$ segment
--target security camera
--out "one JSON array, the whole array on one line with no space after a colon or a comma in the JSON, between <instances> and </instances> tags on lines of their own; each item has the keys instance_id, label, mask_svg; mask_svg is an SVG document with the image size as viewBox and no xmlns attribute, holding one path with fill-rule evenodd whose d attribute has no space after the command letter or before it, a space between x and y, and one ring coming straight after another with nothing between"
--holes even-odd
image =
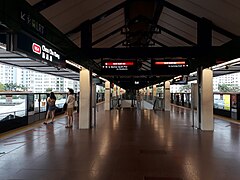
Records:
<instances>
[{"instance_id":1,"label":"security camera","mask_svg":"<svg viewBox=\"0 0 240 180\"><path fill-rule=\"evenodd\" d=\"M61 68L59 67L57 67L58 72Z\"/></svg>"},{"instance_id":2,"label":"security camera","mask_svg":"<svg viewBox=\"0 0 240 180\"><path fill-rule=\"evenodd\" d=\"M225 69L229 69L229 66L227 65L226 64Z\"/></svg>"}]
</instances>

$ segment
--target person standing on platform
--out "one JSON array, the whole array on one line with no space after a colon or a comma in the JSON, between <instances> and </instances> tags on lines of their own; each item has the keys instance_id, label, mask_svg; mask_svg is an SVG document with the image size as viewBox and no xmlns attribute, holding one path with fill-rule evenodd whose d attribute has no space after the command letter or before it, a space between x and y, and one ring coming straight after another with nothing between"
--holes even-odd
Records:
<instances>
[{"instance_id":1,"label":"person standing on platform","mask_svg":"<svg viewBox=\"0 0 240 180\"><path fill-rule=\"evenodd\" d=\"M51 92L49 97L47 99L48 108L45 121L44 120L44 124L47 124L47 121L50 113L51 113L51 117L52 119L50 123L53 123L55 114L56 104L55 106L56 98L56 97L54 93L52 92Z\"/></svg>"},{"instance_id":2,"label":"person standing on platform","mask_svg":"<svg viewBox=\"0 0 240 180\"><path fill-rule=\"evenodd\" d=\"M140 93L138 92L136 97L137 103L137 109L140 110L141 108L141 99L142 101Z\"/></svg>"},{"instance_id":3,"label":"person standing on platform","mask_svg":"<svg viewBox=\"0 0 240 180\"><path fill-rule=\"evenodd\" d=\"M67 111L68 121L66 127L67 128L72 128L73 122L73 113L75 101L74 90L69 88L67 100Z\"/></svg>"}]
</instances>

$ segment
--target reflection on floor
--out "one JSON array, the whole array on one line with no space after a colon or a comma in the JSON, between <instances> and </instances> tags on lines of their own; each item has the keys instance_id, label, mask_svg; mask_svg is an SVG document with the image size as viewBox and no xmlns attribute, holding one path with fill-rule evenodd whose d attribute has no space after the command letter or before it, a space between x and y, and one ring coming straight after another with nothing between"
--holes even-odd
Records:
<instances>
[{"instance_id":1,"label":"reflection on floor","mask_svg":"<svg viewBox=\"0 0 240 180\"><path fill-rule=\"evenodd\" d=\"M77 114L75 114L75 123L73 129L65 128L66 117L61 117L53 124L36 126L32 129L20 133L14 134L10 137L0 140L0 179L47 179L96 180L161 180L165 179L172 180L182 179L191 180L237 180L240 176L240 126L218 119L215 120L215 132L203 132L191 127L191 117L190 110L172 106L171 112L129 109L115 109L111 111L104 111L102 106L98 107L97 118L97 127L90 130L81 130L77 129Z\"/></svg>"}]
</instances>

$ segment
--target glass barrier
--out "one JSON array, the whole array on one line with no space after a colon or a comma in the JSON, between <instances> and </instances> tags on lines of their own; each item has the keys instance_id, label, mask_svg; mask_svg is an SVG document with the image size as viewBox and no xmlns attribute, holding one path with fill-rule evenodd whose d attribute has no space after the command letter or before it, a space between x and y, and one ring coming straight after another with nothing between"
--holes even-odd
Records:
<instances>
[{"instance_id":1,"label":"glass barrier","mask_svg":"<svg viewBox=\"0 0 240 180\"><path fill-rule=\"evenodd\" d=\"M26 111L26 109L27 95L11 94L5 94L1 95L0 96L0 121L4 121L14 119L18 117L22 117L27 116Z\"/></svg>"}]
</instances>

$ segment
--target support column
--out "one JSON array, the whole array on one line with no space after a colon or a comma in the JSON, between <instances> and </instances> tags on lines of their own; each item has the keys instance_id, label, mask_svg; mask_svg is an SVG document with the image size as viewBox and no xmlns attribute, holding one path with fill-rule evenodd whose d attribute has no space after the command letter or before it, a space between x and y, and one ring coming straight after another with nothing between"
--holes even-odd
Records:
<instances>
[{"instance_id":1,"label":"support column","mask_svg":"<svg viewBox=\"0 0 240 180\"><path fill-rule=\"evenodd\" d=\"M201 93L202 89L201 91L202 81L202 67L198 67L197 70L197 93L198 93L197 97L198 95L197 100L197 104L198 102L197 107L197 118L198 122L197 127L200 128L201 128L201 118L202 120L201 115Z\"/></svg>"},{"instance_id":2,"label":"support column","mask_svg":"<svg viewBox=\"0 0 240 180\"><path fill-rule=\"evenodd\" d=\"M195 117L194 114L194 110L198 108L198 84L194 83L192 83L191 86L191 103L192 119L192 125L193 127L200 128L199 125L198 120L198 116Z\"/></svg>"},{"instance_id":3,"label":"support column","mask_svg":"<svg viewBox=\"0 0 240 180\"><path fill-rule=\"evenodd\" d=\"M117 96L117 87L114 83L113 92L112 96L115 97Z\"/></svg>"},{"instance_id":4,"label":"support column","mask_svg":"<svg viewBox=\"0 0 240 180\"><path fill-rule=\"evenodd\" d=\"M213 115L213 74L212 70L208 69L204 69L202 72L201 95L201 129L207 131L212 131L214 130Z\"/></svg>"},{"instance_id":5,"label":"support column","mask_svg":"<svg viewBox=\"0 0 240 180\"><path fill-rule=\"evenodd\" d=\"M157 95L157 89L156 85L153 85L153 97L156 97Z\"/></svg>"},{"instance_id":6,"label":"support column","mask_svg":"<svg viewBox=\"0 0 240 180\"><path fill-rule=\"evenodd\" d=\"M79 129L89 129L92 117L91 116L92 109L91 100L92 84L91 80L92 76L90 71L87 69L83 68L80 72L80 95L79 117Z\"/></svg>"},{"instance_id":7,"label":"support column","mask_svg":"<svg viewBox=\"0 0 240 180\"><path fill-rule=\"evenodd\" d=\"M170 82L168 81L166 81L164 85L164 110L166 111L170 111L171 106L171 102L170 87Z\"/></svg>"},{"instance_id":8,"label":"support column","mask_svg":"<svg viewBox=\"0 0 240 180\"><path fill-rule=\"evenodd\" d=\"M150 89L148 85L147 89L146 93L147 91L147 100L149 100L150 93Z\"/></svg>"},{"instance_id":9,"label":"support column","mask_svg":"<svg viewBox=\"0 0 240 180\"><path fill-rule=\"evenodd\" d=\"M110 92L111 94L110 90L111 92L110 83L111 82L107 81L105 83L105 107L104 105L105 110L110 110Z\"/></svg>"}]
</instances>

